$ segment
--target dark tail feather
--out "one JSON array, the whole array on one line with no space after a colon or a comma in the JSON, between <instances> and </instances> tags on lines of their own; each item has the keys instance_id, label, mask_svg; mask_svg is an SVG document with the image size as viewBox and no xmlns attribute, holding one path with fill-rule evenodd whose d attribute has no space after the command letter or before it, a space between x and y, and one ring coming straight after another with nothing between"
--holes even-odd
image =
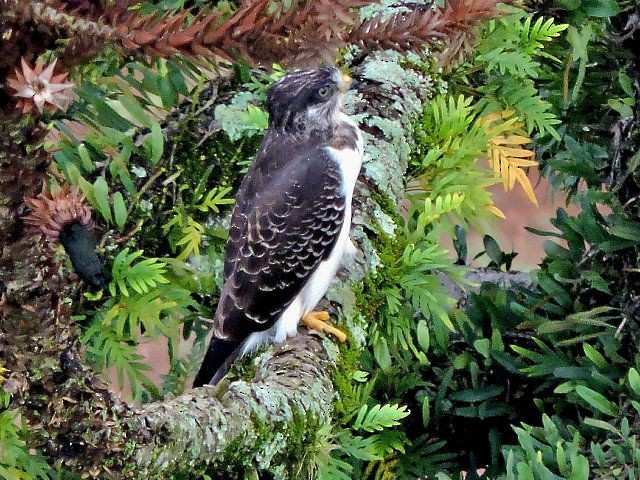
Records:
<instances>
[{"instance_id":1,"label":"dark tail feather","mask_svg":"<svg viewBox=\"0 0 640 480\"><path fill-rule=\"evenodd\" d=\"M207 351L199 371L194 380L193 385L194 388L209 384L215 385L227 372L231 366L232 362L239 356L241 350L242 342L234 340L226 340L218 338L214 336L209 344Z\"/></svg>"}]
</instances>

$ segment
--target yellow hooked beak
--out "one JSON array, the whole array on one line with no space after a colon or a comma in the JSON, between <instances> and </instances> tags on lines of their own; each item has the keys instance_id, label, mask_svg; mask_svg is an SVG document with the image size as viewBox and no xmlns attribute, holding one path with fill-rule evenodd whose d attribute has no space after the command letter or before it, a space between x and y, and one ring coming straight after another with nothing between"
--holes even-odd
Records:
<instances>
[{"instance_id":1,"label":"yellow hooked beak","mask_svg":"<svg viewBox=\"0 0 640 480\"><path fill-rule=\"evenodd\" d=\"M352 79L348 74L344 73L342 74L343 86L341 90L342 92L343 93L351 89L353 89L357 86L357 82Z\"/></svg>"}]
</instances>

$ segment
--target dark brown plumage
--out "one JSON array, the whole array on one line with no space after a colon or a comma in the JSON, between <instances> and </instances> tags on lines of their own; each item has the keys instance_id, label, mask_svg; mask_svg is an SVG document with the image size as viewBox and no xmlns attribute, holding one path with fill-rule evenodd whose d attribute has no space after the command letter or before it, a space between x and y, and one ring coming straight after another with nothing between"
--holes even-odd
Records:
<instances>
[{"instance_id":1,"label":"dark brown plumage","mask_svg":"<svg viewBox=\"0 0 640 480\"><path fill-rule=\"evenodd\" d=\"M255 170L238 194L239 202L234 210L225 263L225 283L216 317L220 334L236 339L245 336L250 322L256 331L270 328L299 291L319 263L326 258L333 248L344 219L345 198L340 191L340 173L334 161L322 150L314 149L293 157L291 167L265 173ZM259 165L264 157L258 156L255 165ZM281 150L279 156L287 153Z\"/></svg>"}]
</instances>

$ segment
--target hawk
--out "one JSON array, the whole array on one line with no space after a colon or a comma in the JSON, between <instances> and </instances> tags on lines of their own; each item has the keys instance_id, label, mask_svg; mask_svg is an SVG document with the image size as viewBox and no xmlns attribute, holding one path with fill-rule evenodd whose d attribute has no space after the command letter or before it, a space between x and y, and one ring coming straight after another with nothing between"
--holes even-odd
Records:
<instances>
[{"instance_id":1,"label":"hawk","mask_svg":"<svg viewBox=\"0 0 640 480\"><path fill-rule=\"evenodd\" d=\"M313 312L314 308L324 295L343 260L354 248L349 238L353 191L362 164L363 142L359 127L342 111L342 98L353 82L336 68L324 66L313 70L297 71L282 78L268 90L266 104L269 115L269 126L255 158L240 186L232 216L224 263L224 282L214 319L214 334L193 385L217 384L237 356L249 353L264 343L281 342L296 334L299 321L314 329L330 333L342 341L346 341L346 334L327 323L328 312Z\"/></svg>"}]
</instances>

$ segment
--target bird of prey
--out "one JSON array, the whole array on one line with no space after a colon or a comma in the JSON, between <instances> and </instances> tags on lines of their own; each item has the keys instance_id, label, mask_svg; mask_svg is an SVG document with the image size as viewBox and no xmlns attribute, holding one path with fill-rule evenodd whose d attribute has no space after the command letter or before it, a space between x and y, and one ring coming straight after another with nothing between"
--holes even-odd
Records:
<instances>
[{"instance_id":1,"label":"bird of prey","mask_svg":"<svg viewBox=\"0 0 640 480\"><path fill-rule=\"evenodd\" d=\"M268 90L266 104L269 116L269 126L256 156L240 186L232 216L224 263L224 282L214 319L214 334L193 385L217 384L237 356L249 353L262 344L272 342L278 343L295 334L300 320L311 329L330 333L344 342L347 335L326 322L329 317L327 312L314 312L314 308L324 295L344 258L355 250L349 238L353 190L362 164L363 142L359 127L342 111L342 96L353 82L336 68L325 66L312 70L297 71L282 78Z\"/></svg>"}]
</instances>

